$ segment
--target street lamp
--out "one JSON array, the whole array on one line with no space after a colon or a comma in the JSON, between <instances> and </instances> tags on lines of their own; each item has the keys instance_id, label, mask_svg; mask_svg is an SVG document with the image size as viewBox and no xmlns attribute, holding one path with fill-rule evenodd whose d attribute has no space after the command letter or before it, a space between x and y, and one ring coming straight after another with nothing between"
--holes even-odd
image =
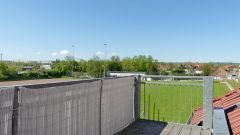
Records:
<instances>
[{"instance_id":1,"label":"street lamp","mask_svg":"<svg viewBox=\"0 0 240 135\"><path fill-rule=\"evenodd\" d=\"M74 51L75 45L72 45L72 55L73 59L72 64L72 78L74 78L74 59L75 61L74 55Z\"/></svg>"},{"instance_id":2,"label":"street lamp","mask_svg":"<svg viewBox=\"0 0 240 135\"><path fill-rule=\"evenodd\" d=\"M73 59L74 61L74 56L75 58L74 53L75 45L72 45L72 53Z\"/></svg>"},{"instance_id":3,"label":"street lamp","mask_svg":"<svg viewBox=\"0 0 240 135\"><path fill-rule=\"evenodd\" d=\"M3 59L3 53L1 53L1 63Z\"/></svg>"},{"instance_id":4,"label":"street lamp","mask_svg":"<svg viewBox=\"0 0 240 135\"><path fill-rule=\"evenodd\" d=\"M105 50L105 55L104 68L104 79L106 76L106 65L107 53L106 55L107 51L107 44L104 44Z\"/></svg>"}]
</instances>

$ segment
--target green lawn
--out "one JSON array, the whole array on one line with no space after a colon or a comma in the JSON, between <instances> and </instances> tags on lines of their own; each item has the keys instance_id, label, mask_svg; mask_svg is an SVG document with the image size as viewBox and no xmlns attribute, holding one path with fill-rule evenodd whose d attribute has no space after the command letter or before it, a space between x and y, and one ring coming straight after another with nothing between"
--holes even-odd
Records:
<instances>
[{"instance_id":1,"label":"green lawn","mask_svg":"<svg viewBox=\"0 0 240 135\"><path fill-rule=\"evenodd\" d=\"M203 86L187 86L187 84L202 84L202 82L191 82L187 81L189 82L177 82L174 84L162 84L150 84L146 83L146 84L143 83L141 88L141 118L149 119L152 120L172 122L182 123L186 123L189 118L191 113L195 108L200 107L202 106L203 100ZM215 81L214 84L214 96L221 96L225 94L227 92L228 88L223 84L219 82ZM144 106L144 102L145 100L145 104Z\"/></svg>"},{"instance_id":2,"label":"green lawn","mask_svg":"<svg viewBox=\"0 0 240 135\"><path fill-rule=\"evenodd\" d=\"M233 80L228 80L228 82L231 86L232 85L233 88L236 88L240 87L240 84Z\"/></svg>"},{"instance_id":3,"label":"green lawn","mask_svg":"<svg viewBox=\"0 0 240 135\"><path fill-rule=\"evenodd\" d=\"M219 81L214 81L214 97L218 97L222 96L228 92L229 90L229 88L225 85L227 84L222 83Z\"/></svg>"}]
</instances>

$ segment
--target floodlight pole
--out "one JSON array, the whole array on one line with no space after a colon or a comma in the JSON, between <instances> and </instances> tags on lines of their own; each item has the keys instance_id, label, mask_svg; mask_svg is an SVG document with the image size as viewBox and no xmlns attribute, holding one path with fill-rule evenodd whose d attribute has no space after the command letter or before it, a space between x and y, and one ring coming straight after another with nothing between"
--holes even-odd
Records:
<instances>
[{"instance_id":1,"label":"floodlight pole","mask_svg":"<svg viewBox=\"0 0 240 135\"><path fill-rule=\"evenodd\" d=\"M74 61L75 59L74 54L74 50L75 46L73 44L72 46L72 55L73 59L72 64L72 78L74 78Z\"/></svg>"},{"instance_id":2,"label":"floodlight pole","mask_svg":"<svg viewBox=\"0 0 240 135\"><path fill-rule=\"evenodd\" d=\"M106 78L106 66L107 54L106 55L107 51L106 48L107 50L107 44L104 44L105 49L105 53L103 54L105 54L104 67L104 78Z\"/></svg>"},{"instance_id":3,"label":"floodlight pole","mask_svg":"<svg viewBox=\"0 0 240 135\"><path fill-rule=\"evenodd\" d=\"M74 48L75 50L75 45L72 45L72 52L73 60L74 60L75 55L75 51Z\"/></svg>"},{"instance_id":4,"label":"floodlight pole","mask_svg":"<svg viewBox=\"0 0 240 135\"><path fill-rule=\"evenodd\" d=\"M3 53L1 53L1 63L3 60Z\"/></svg>"}]
</instances>

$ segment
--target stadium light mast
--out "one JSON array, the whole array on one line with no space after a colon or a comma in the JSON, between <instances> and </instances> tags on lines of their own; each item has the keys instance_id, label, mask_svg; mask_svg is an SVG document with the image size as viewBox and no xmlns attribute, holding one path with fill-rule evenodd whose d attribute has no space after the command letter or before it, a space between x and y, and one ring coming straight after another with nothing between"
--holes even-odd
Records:
<instances>
[{"instance_id":1,"label":"stadium light mast","mask_svg":"<svg viewBox=\"0 0 240 135\"><path fill-rule=\"evenodd\" d=\"M72 78L74 78L74 64L75 58L74 53L75 45L72 45L72 55L73 59L72 64Z\"/></svg>"},{"instance_id":2,"label":"stadium light mast","mask_svg":"<svg viewBox=\"0 0 240 135\"><path fill-rule=\"evenodd\" d=\"M3 60L3 53L1 53L1 63Z\"/></svg>"},{"instance_id":3,"label":"stadium light mast","mask_svg":"<svg viewBox=\"0 0 240 135\"><path fill-rule=\"evenodd\" d=\"M72 45L72 55L74 60L75 58L75 51L74 48L75 50L75 45Z\"/></svg>"},{"instance_id":4,"label":"stadium light mast","mask_svg":"<svg viewBox=\"0 0 240 135\"><path fill-rule=\"evenodd\" d=\"M104 78L106 78L106 67L107 53L107 45L109 44L104 44L105 49L105 53L103 54L105 54L104 67Z\"/></svg>"}]
</instances>

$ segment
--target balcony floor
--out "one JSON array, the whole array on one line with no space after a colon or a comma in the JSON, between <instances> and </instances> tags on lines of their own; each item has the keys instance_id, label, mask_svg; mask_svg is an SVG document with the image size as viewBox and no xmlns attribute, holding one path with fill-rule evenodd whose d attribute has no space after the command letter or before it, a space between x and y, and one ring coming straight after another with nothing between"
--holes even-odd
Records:
<instances>
[{"instance_id":1,"label":"balcony floor","mask_svg":"<svg viewBox=\"0 0 240 135\"><path fill-rule=\"evenodd\" d=\"M198 126L194 126L177 124L170 123L156 122L141 120L140 120L131 125L116 135L211 135L211 131L207 130L203 130L202 128Z\"/></svg>"}]
</instances>

